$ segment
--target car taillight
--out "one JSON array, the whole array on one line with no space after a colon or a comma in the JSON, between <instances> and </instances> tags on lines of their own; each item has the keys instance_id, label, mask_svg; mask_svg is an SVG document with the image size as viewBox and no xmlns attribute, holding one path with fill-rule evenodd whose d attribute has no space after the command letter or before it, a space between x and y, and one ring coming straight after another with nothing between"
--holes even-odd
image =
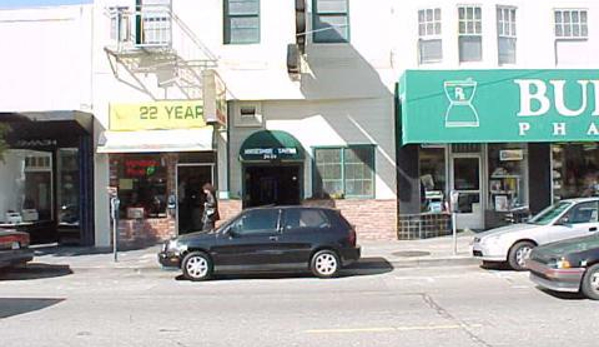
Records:
<instances>
[{"instance_id":1,"label":"car taillight","mask_svg":"<svg viewBox=\"0 0 599 347\"><path fill-rule=\"evenodd\" d=\"M357 243L357 236L354 225L352 227L349 232L349 243L350 245L355 247Z\"/></svg>"}]
</instances>

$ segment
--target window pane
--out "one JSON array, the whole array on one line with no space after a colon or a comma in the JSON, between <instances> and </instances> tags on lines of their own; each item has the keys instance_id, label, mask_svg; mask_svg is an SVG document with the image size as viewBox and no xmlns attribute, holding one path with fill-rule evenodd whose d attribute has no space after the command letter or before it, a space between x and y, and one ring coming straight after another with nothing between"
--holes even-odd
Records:
<instances>
[{"instance_id":1,"label":"window pane","mask_svg":"<svg viewBox=\"0 0 599 347\"><path fill-rule=\"evenodd\" d=\"M466 10L466 19L470 20L474 19L474 12L473 14L474 9L472 7L468 7Z\"/></svg>"},{"instance_id":2,"label":"window pane","mask_svg":"<svg viewBox=\"0 0 599 347\"><path fill-rule=\"evenodd\" d=\"M568 11L564 11L563 14L563 19L564 23L570 23L571 21L571 13Z\"/></svg>"},{"instance_id":3,"label":"window pane","mask_svg":"<svg viewBox=\"0 0 599 347\"><path fill-rule=\"evenodd\" d=\"M347 13L348 8L347 7L347 0L316 0L316 7L317 13L321 14L326 13Z\"/></svg>"},{"instance_id":4,"label":"window pane","mask_svg":"<svg viewBox=\"0 0 599 347\"><path fill-rule=\"evenodd\" d=\"M441 35L441 23L437 22L436 24L435 22L435 35Z\"/></svg>"},{"instance_id":5,"label":"window pane","mask_svg":"<svg viewBox=\"0 0 599 347\"><path fill-rule=\"evenodd\" d=\"M581 11L580 15L581 19L581 23L587 23L587 12L585 11Z\"/></svg>"},{"instance_id":6,"label":"window pane","mask_svg":"<svg viewBox=\"0 0 599 347\"><path fill-rule=\"evenodd\" d=\"M467 22L466 33L470 34L474 33L474 23L471 21L469 21Z\"/></svg>"},{"instance_id":7,"label":"window pane","mask_svg":"<svg viewBox=\"0 0 599 347\"><path fill-rule=\"evenodd\" d=\"M424 10L419 10L418 13L418 19L419 23L423 23L425 20Z\"/></svg>"},{"instance_id":8,"label":"window pane","mask_svg":"<svg viewBox=\"0 0 599 347\"><path fill-rule=\"evenodd\" d=\"M481 34L482 32L482 23L480 21L476 21L478 22L475 22L475 33L477 34Z\"/></svg>"},{"instance_id":9,"label":"window pane","mask_svg":"<svg viewBox=\"0 0 599 347\"><path fill-rule=\"evenodd\" d=\"M315 25L315 30L317 30L314 34L314 42L347 42L349 29L348 24L348 19L346 15L329 15L325 16L321 15L316 18Z\"/></svg>"},{"instance_id":10,"label":"window pane","mask_svg":"<svg viewBox=\"0 0 599 347\"><path fill-rule=\"evenodd\" d=\"M434 32L434 27L433 23L429 23L428 22L426 31L428 35L432 35Z\"/></svg>"},{"instance_id":11,"label":"window pane","mask_svg":"<svg viewBox=\"0 0 599 347\"><path fill-rule=\"evenodd\" d=\"M570 37L572 35L571 30L571 26L569 25L564 25L564 31L563 33L565 37Z\"/></svg>"},{"instance_id":12,"label":"window pane","mask_svg":"<svg viewBox=\"0 0 599 347\"><path fill-rule=\"evenodd\" d=\"M425 36L426 34L425 24L419 24L419 36Z\"/></svg>"},{"instance_id":13,"label":"window pane","mask_svg":"<svg viewBox=\"0 0 599 347\"><path fill-rule=\"evenodd\" d=\"M578 25L574 25L572 28L572 35L575 37L579 37L580 35L580 27Z\"/></svg>"},{"instance_id":14,"label":"window pane","mask_svg":"<svg viewBox=\"0 0 599 347\"><path fill-rule=\"evenodd\" d=\"M432 22L433 20L433 13L432 9L427 9L426 12L426 19L428 22Z\"/></svg>"},{"instance_id":15,"label":"window pane","mask_svg":"<svg viewBox=\"0 0 599 347\"><path fill-rule=\"evenodd\" d=\"M442 61L442 39L436 40L421 40L419 43L420 62L421 64L425 63L438 62Z\"/></svg>"},{"instance_id":16,"label":"window pane","mask_svg":"<svg viewBox=\"0 0 599 347\"><path fill-rule=\"evenodd\" d=\"M556 24L555 27L555 34L557 37L561 37L563 36L563 32L562 27L560 24Z\"/></svg>"},{"instance_id":17,"label":"window pane","mask_svg":"<svg viewBox=\"0 0 599 347\"><path fill-rule=\"evenodd\" d=\"M582 24L584 25L581 25L581 36L583 37L587 37L588 35L588 29L586 24Z\"/></svg>"},{"instance_id":18,"label":"window pane","mask_svg":"<svg viewBox=\"0 0 599 347\"><path fill-rule=\"evenodd\" d=\"M556 11L555 14L555 23L562 23L563 19L562 21L562 12L560 11Z\"/></svg>"},{"instance_id":19,"label":"window pane","mask_svg":"<svg viewBox=\"0 0 599 347\"><path fill-rule=\"evenodd\" d=\"M496 12L497 12L497 17L498 21L504 20L503 19L503 10L498 8Z\"/></svg>"},{"instance_id":20,"label":"window pane","mask_svg":"<svg viewBox=\"0 0 599 347\"><path fill-rule=\"evenodd\" d=\"M516 64L516 38L511 38L499 37L499 64Z\"/></svg>"},{"instance_id":21,"label":"window pane","mask_svg":"<svg viewBox=\"0 0 599 347\"><path fill-rule=\"evenodd\" d=\"M285 211L285 229L315 228L320 228L330 224L329 220L323 212L318 210L310 210L289 209Z\"/></svg>"},{"instance_id":22,"label":"window pane","mask_svg":"<svg viewBox=\"0 0 599 347\"><path fill-rule=\"evenodd\" d=\"M259 0L228 0L228 7L227 5L229 15L259 15Z\"/></svg>"},{"instance_id":23,"label":"window pane","mask_svg":"<svg viewBox=\"0 0 599 347\"><path fill-rule=\"evenodd\" d=\"M465 34L466 32L465 26L465 22L459 22L459 33L461 34Z\"/></svg>"},{"instance_id":24,"label":"window pane","mask_svg":"<svg viewBox=\"0 0 599 347\"><path fill-rule=\"evenodd\" d=\"M459 48L460 62L467 62L482 61L482 41L480 36L460 36L459 39Z\"/></svg>"},{"instance_id":25,"label":"window pane","mask_svg":"<svg viewBox=\"0 0 599 347\"><path fill-rule=\"evenodd\" d=\"M233 17L229 19L229 28L226 32L227 36L226 39L226 43L256 43L260 41L259 18L257 17Z\"/></svg>"},{"instance_id":26,"label":"window pane","mask_svg":"<svg viewBox=\"0 0 599 347\"><path fill-rule=\"evenodd\" d=\"M462 20L466 19L465 18L465 8L461 7L458 10L459 15L459 19Z\"/></svg>"},{"instance_id":27,"label":"window pane","mask_svg":"<svg viewBox=\"0 0 599 347\"><path fill-rule=\"evenodd\" d=\"M240 220L241 222L239 227L236 231L246 234L268 232L272 232L276 231L279 213L279 210L275 209L273 210L255 210L247 212Z\"/></svg>"},{"instance_id":28,"label":"window pane","mask_svg":"<svg viewBox=\"0 0 599 347\"><path fill-rule=\"evenodd\" d=\"M511 35L515 36L517 35L516 30L516 24L517 23L513 22L511 24Z\"/></svg>"},{"instance_id":29,"label":"window pane","mask_svg":"<svg viewBox=\"0 0 599 347\"><path fill-rule=\"evenodd\" d=\"M572 14L572 23L578 23L580 21L579 18L579 12L577 11L573 11Z\"/></svg>"},{"instance_id":30,"label":"window pane","mask_svg":"<svg viewBox=\"0 0 599 347\"><path fill-rule=\"evenodd\" d=\"M439 9L435 9L434 12L434 16L436 21L441 21L441 10Z\"/></svg>"}]
</instances>

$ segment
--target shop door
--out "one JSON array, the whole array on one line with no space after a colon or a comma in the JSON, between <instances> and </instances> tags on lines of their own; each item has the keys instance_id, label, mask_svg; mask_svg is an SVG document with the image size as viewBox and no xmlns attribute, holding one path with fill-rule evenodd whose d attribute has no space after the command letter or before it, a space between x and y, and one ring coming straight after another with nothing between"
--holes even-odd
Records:
<instances>
[{"instance_id":1,"label":"shop door","mask_svg":"<svg viewBox=\"0 0 599 347\"><path fill-rule=\"evenodd\" d=\"M451 162L451 190L459 192L458 206L457 225L458 229L470 228L471 229L484 229L484 209L482 205L482 187L481 183L482 179L481 161L481 156L477 154L461 154L459 155L454 155Z\"/></svg>"},{"instance_id":2,"label":"shop door","mask_svg":"<svg viewBox=\"0 0 599 347\"><path fill-rule=\"evenodd\" d=\"M251 207L269 205L296 205L300 203L300 183L301 181L299 164L289 166L249 166L245 168L245 188L244 207Z\"/></svg>"},{"instance_id":3,"label":"shop door","mask_svg":"<svg viewBox=\"0 0 599 347\"><path fill-rule=\"evenodd\" d=\"M184 234L201 230L202 226L201 220L205 198L202 187L205 183L209 183L213 184L213 165L191 164L179 164L177 168L177 218L178 234Z\"/></svg>"}]
</instances>

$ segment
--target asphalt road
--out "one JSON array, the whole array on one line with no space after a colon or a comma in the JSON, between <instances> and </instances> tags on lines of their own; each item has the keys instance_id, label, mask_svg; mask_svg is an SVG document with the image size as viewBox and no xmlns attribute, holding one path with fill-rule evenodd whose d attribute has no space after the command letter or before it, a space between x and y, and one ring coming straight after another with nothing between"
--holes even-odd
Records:
<instances>
[{"instance_id":1,"label":"asphalt road","mask_svg":"<svg viewBox=\"0 0 599 347\"><path fill-rule=\"evenodd\" d=\"M599 334L599 303L571 295L555 295L540 290L532 285L525 273L481 269L476 266L400 269L367 267L345 272L341 278L324 280L303 276L261 276L227 277L197 284L175 278L178 273L162 271L138 272L130 270L89 270L72 273L67 265L34 265L29 268L0 273L0 346L295 346L449 346L597 346Z\"/></svg>"}]
</instances>

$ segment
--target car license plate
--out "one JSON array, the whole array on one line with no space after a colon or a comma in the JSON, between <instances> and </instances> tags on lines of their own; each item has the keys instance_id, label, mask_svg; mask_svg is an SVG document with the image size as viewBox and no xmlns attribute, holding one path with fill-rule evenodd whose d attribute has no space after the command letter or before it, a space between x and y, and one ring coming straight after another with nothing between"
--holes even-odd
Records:
<instances>
[{"instance_id":1,"label":"car license plate","mask_svg":"<svg viewBox=\"0 0 599 347\"><path fill-rule=\"evenodd\" d=\"M19 242L13 242L11 246L11 249L14 250L20 249L20 245Z\"/></svg>"}]
</instances>

